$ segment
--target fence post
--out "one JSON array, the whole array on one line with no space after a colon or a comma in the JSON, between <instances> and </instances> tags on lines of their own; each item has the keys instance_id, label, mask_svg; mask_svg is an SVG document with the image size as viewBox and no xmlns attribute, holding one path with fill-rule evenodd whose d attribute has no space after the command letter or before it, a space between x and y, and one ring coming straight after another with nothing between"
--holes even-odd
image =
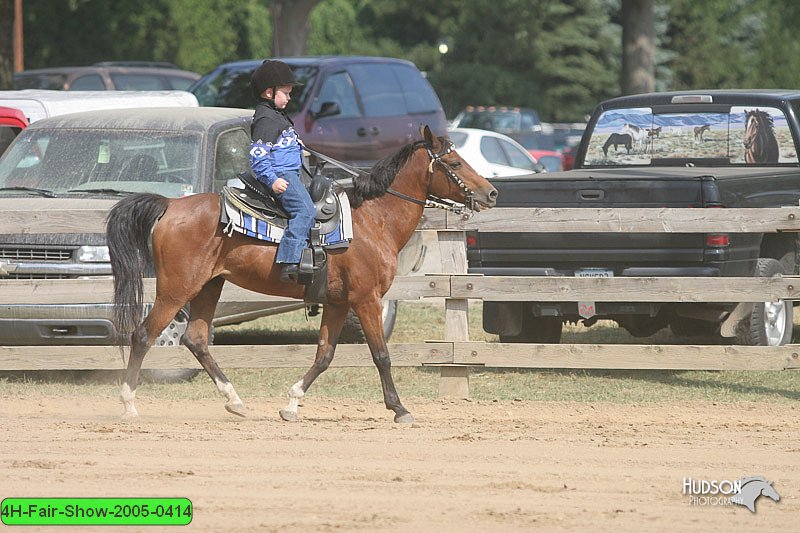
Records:
<instances>
[{"instance_id":1,"label":"fence post","mask_svg":"<svg viewBox=\"0 0 800 533\"><path fill-rule=\"evenodd\" d=\"M439 230L437 233L442 265L442 272L448 274L467 274L467 266L465 232L461 230ZM445 341L455 342L462 341L469 341L468 318L468 300L464 298L445 298ZM464 366L441 366L438 397L448 397L469 398L469 368Z\"/></svg>"}]
</instances>

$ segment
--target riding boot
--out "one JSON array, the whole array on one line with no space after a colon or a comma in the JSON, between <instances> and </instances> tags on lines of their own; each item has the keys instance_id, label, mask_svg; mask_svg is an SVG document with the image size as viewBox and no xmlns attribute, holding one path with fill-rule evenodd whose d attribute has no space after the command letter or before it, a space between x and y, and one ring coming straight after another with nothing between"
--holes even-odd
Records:
<instances>
[{"instance_id":1,"label":"riding boot","mask_svg":"<svg viewBox=\"0 0 800 533\"><path fill-rule=\"evenodd\" d=\"M294 263L284 263L281 268L280 277L280 281L284 283L293 283L297 280L298 270L298 264Z\"/></svg>"}]
</instances>

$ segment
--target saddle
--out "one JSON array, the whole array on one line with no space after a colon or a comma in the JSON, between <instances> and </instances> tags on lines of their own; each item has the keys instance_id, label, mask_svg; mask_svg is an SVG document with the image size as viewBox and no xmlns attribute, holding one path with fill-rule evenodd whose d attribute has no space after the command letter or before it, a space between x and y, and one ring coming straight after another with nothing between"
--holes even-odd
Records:
<instances>
[{"instance_id":1,"label":"saddle","mask_svg":"<svg viewBox=\"0 0 800 533\"><path fill-rule=\"evenodd\" d=\"M298 272L298 283L306 286L304 300L309 303L325 303L327 286L327 250L346 250L353 237L352 223L349 200L344 188L340 182L322 174L319 165L316 174L312 176L307 186L316 211L314 224L309 235L310 246L303 251ZM221 207L220 221L224 228L224 233L229 236L235 232L267 242L279 243L288 225L288 215L271 192L247 171L236 176L244 183L244 188L224 186L220 195Z\"/></svg>"}]
</instances>

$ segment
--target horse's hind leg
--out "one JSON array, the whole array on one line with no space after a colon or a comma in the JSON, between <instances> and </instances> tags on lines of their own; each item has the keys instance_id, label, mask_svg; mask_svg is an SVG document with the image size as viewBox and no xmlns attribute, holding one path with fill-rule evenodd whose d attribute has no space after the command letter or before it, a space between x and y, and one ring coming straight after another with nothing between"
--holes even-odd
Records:
<instances>
[{"instance_id":1,"label":"horse's hind leg","mask_svg":"<svg viewBox=\"0 0 800 533\"><path fill-rule=\"evenodd\" d=\"M288 392L289 402L285 409L279 411L281 418L287 421L297 421L299 402L316 378L329 367L334 355L335 349L349 309L348 304L326 304L323 310L318 345L314 363L301 380L294 384Z\"/></svg>"},{"instance_id":2,"label":"horse's hind leg","mask_svg":"<svg viewBox=\"0 0 800 533\"><path fill-rule=\"evenodd\" d=\"M379 372L383 392L385 407L395 412L394 421L400 423L414 423L414 418L402 404L397 393L391 372L391 362L383 331L381 304L379 299L354 306L354 310L359 318L363 330L372 355L373 361Z\"/></svg>"},{"instance_id":3,"label":"horse's hind leg","mask_svg":"<svg viewBox=\"0 0 800 533\"><path fill-rule=\"evenodd\" d=\"M120 398L124 407L123 418L128 419L136 418L138 413L135 407L135 397L141 366L144 358L158 335L169 323L178 312L182 306L166 304L157 298L152 309L144 321L131 334L131 345L128 363L120 394Z\"/></svg>"},{"instance_id":4,"label":"horse's hind leg","mask_svg":"<svg viewBox=\"0 0 800 533\"><path fill-rule=\"evenodd\" d=\"M223 278L215 278L206 284L201 291L190 303L190 316L187 328L183 338L183 343L193 354L212 379L221 394L226 397L227 401L225 405L226 410L233 414L244 417L246 413L245 406L235 391L233 386L215 361L209 350L209 339L212 321L224 282Z\"/></svg>"}]
</instances>

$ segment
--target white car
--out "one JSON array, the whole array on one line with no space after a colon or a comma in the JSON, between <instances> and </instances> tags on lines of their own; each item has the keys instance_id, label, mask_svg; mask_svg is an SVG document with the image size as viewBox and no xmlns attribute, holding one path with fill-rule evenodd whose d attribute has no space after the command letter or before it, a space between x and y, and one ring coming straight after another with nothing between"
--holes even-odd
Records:
<instances>
[{"instance_id":1,"label":"white car","mask_svg":"<svg viewBox=\"0 0 800 533\"><path fill-rule=\"evenodd\" d=\"M487 130L464 128L453 128L448 130L448 136L453 142L460 155L480 174L489 178L494 177L515 176L537 172L543 172L544 168L525 148L508 136Z\"/></svg>"}]
</instances>

